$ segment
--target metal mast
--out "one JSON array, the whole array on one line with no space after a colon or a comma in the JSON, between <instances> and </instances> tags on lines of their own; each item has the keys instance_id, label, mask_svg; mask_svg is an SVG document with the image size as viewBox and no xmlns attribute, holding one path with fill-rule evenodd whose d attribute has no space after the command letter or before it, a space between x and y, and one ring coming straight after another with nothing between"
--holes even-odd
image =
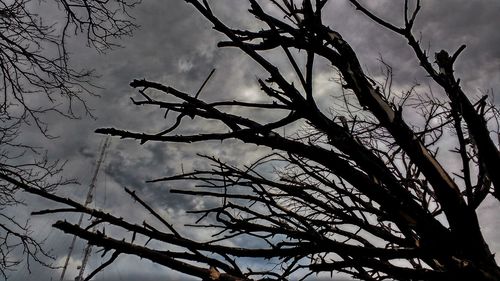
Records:
<instances>
[{"instance_id":1,"label":"metal mast","mask_svg":"<svg viewBox=\"0 0 500 281\"><path fill-rule=\"evenodd\" d=\"M92 202L96 187L96 182L99 171L105 157L106 151L110 143L110 138L109 136L104 140L104 144L102 145L98 160L96 163L95 169L94 171L84 205L86 207ZM76 235L74 235L70 244L69 251L64 264L60 279L60 281L63 281L68 266L69 260L72 254L75 245L76 239ZM83 280L83 276L84 270L90 254L90 245L87 245L85 249L81 267L80 268L80 272L78 276L75 280ZM79 218L78 223L79 227L82 223L84 214L82 213Z\"/></svg>"}]
</instances>

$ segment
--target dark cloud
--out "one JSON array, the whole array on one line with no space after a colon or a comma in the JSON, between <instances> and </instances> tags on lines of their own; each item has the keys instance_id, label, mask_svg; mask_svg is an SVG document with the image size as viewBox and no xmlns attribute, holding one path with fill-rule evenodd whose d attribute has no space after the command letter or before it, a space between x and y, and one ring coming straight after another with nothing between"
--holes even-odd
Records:
<instances>
[{"instance_id":1,"label":"dark cloud","mask_svg":"<svg viewBox=\"0 0 500 281\"><path fill-rule=\"evenodd\" d=\"M66 175L79 178L82 186L63 191L82 198L90 181L92 166L101 137L92 133L96 128L110 126L138 131L156 132L172 123L172 117L163 120L163 113L133 106L128 98L137 95L128 85L133 78L145 78L169 84L189 92L195 91L213 67L217 67L216 75L204 90L203 97L209 100L245 95L249 98L258 98L263 94L257 92L255 77L262 75L262 70L239 51L231 49L220 50L214 47L221 38L204 19L183 1L144 1L133 13L141 27L132 38L123 38L122 48L104 55L97 55L88 48L74 47L72 60L80 66L95 69L101 75L97 82L103 88L95 90L101 97L88 100L97 119L86 118L78 121L62 120L57 116L50 116L48 122L53 124L52 131L61 137L54 141L42 139L36 131L28 131L24 137L48 149L53 157L68 160ZM123 191L123 186L134 187L146 199L167 214L174 214L181 222L186 219L181 210L193 208L199 203L193 199L171 195L168 191L172 184L145 185L145 180L174 174L184 169L188 171L195 167L206 167L207 163L196 158L196 153L220 156L231 163L238 163L242 159L249 161L259 155L251 146L243 146L238 142L213 143L190 145L148 143L141 146L135 142L115 140L108 153L107 161L100 178L100 186L106 186L106 206L137 220L146 215L136 204L131 208L132 201ZM422 33L422 43L430 45L429 56L443 48L453 50L466 43L468 47L457 62L457 75L461 77L465 87L474 94L479 89L500 89L500 35L497 31L499 25L500 1L435 0L425 1L414 31ZM404 40L376 25L344 1L331 1L324 15L327 23L353 45L366 69L375 74L380 68L380 56L393 67L398 86L407 87L415 81L425 82L425 77ZM94 280L188 280L159 266L131 258L125 258ZM253 18L243 15L248 7L247 1L227 1L214 1L215 11L234 26L253 25ZM493 251L500 251L499 223L492 207L487 205L481 219L485 233ZM403 7L393 1L364 1L379 14L397 24L401 24ZM35 266L31 275L27 274L26 268L12 276L14 280L58 280L58 272ZM42 236L50 235L48 242L58 256L66 252L70 238L57 231L52 232L47 228ZM34 226L50 226L50 221L42 218ZM282 58L273 58L277 65L286 65ZM193 125L185 129L193 131L203 125ZM33 205L39 208L43 206L41 202ZM326 65L323 71L332 71ZM102 193L97 200L102 203Z\"/></svg>"}]
</instances>

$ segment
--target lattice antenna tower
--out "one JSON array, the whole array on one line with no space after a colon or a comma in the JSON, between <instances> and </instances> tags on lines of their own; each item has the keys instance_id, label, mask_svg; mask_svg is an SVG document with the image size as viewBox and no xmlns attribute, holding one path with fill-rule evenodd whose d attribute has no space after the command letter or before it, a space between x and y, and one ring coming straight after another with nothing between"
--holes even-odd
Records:
<instances>
[{"instance_id":1,"label":"lattice antenna tower","mask_svg":"<svg viewBox=\"0 0 500 281\"><path fill-rule=\"evenodd\" d=\"M104 142L101 147L98 159L95 165L95 167L84 204L86 208L93 200L96 188L96 183L99 172L106 155L106 151L110 144L110 138L109 136L105 138ZM74 279L77 281L83 280L83 276L85 269L87 263L91 252L91 245L87 244L84 251L82 261L80 268L79 275ZM60 281L64 281L64 279L68 265L70 259L76 242L76 235L74 235L70 244L69 251L64 264L60 278ZM83 219L84 214L82 213L79 218L78 222L78 226L81 226Z\"/></svg>"}]
</instances>

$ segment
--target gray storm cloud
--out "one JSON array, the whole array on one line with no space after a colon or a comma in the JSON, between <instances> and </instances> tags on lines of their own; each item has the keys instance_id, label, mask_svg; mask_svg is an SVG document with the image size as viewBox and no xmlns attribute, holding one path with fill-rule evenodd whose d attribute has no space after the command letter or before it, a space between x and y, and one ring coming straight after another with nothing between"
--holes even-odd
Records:
<instances>
[{"instance_id":1,"label":"gray storm cloud","mask_svg":"<svg viewBox=\"0 0 500 281\"><path fill-rule=\"evenodd\" d=\"M212 68L217 67L216 75L203 92L203 98L210 100L239 96L249 90L256 89L256 77L262 73L258 67L234 49L216 49L216 42L223 38L213 30L202 17L182 1L149 0L142 3L133 13L140 27L131 38L124 38L120 44L124 47L100 56L75 41L72 52L74 62L84 67L95 69L100 76L96 82L103 88L95 90L101 97L89 101L97 119L85 118L79 121L61 120L56 117L48 120L60 138L53 141L38 138L39 144L48 149L53 157L68 161L67 172L70 177L78 177L82 185L65 191L82 197L89 182L93 159L101 137L92 132L99 127L113 127L151 132L167 127L173 120L169 118L163 120L163 112L140 109L132 105L129 98L137 95L128 85L134 78L144 78L169 84L187 91L195 91ZM100 184L107 186L106 205L126 217L138 219L145 214L122 190L123 186L132 186L157 207L171 210L165 213L177 214L181 225L189 219L176 211L194 207L199 203L193 198L172 197L162 185L146 185L145 180L161 177L204 165L195 153L222 155L225 160L236 163L242 158L252 159L252 148L238 143L182 145L152 143L141 146L136 142L114 140L100 179ZM462 44L469 46L457 62L457 76L461 77L467 90L474 94L479 94L479 90L500 89L500 40L499 25L500 1L476 1L436 0L425 1L416 28L422 31L422 42L429 45L430 55L442 49L454 50ZM325 21L340 32L359 54L363 65L372 72L378 72L380 56L393 67L398 86L403 88L425 78L404 40L373 24L343 0L332 0L324 14ZM133 258L124 258L94 280L188 280L183 276L155 265ZM43 237L48 236L47 244L57 256L64 255L72 238L48 227L54 218L32 218L34 228ZM248 1L214 1L215 12L235 26L252 24L252 19L244 15ZM484 214L480 218L486 238L494 252L500 251L499 221L492 202L483 207ZM59 272L34 265L30 275L25 268L10 275L12 280L58 280ZM370 1L373 9L381 15L400 24L403 10L391 1ZM38 202L30 207L41 209L46 203ZM331 69L324 67L326 78ZM27 132L31 136L37 132ZM278 65L281 59L276 57Z\"/></svg>"}]
</instances>

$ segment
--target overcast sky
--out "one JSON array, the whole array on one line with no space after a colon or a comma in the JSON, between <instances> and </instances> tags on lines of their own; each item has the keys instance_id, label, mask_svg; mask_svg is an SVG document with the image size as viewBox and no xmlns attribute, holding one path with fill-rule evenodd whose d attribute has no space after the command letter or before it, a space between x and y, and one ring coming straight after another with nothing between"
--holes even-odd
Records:
<instances>
[{"instance_id":1,"label":"overcast sky","mask_svg":"<svg viewBox=\"0 0 500 281\"><path fill-rule=\"evenodd\" d=\"M131 38L124 38L121 42L122 48L100 55L76 42L72 49L74 64L86 68L94 68L100 76L95 82L103 88L95 90L101 97L88 100L97 119L68 120L55 117L49 120L53 134L61 136L57 140L48 142L33 132L25 133L47 148L52 158L68 160L66 176L79 178L82 184L65 192L82 197L90 181L92 166L102 137L92 132L99 127L112 127L154 133L168 125L160 113L132 106L129 98L137 95L128 85L132 79L143 78L168 84L189 92L195 91L214 66L218 70L202 94L205 99L244 97L252 100L260 97L255 77L263 72L256 65L236 50L216 48L216 42L221 38L196 11L181 0L144 0L133 13L140 27ZM127 186L137 189L143 197L154 204L179 224L190 220L183 211L204 204L201 200L170 195L162 185L145 185L144 180L172 174L195 167L201 167L206 164L196 157L196 153L214 154L234 163L241 159L248 161L258 156L251 146L241 146L236 142L215 143L188 145L151 143L141 146L136 142L114 139L110 148L100 177L96 199L98 206L113 209L115 213L142 221L140 208L123 194L122 187ZM455 50L463 43L468 46L457 62L457 76L461 77L463 87L472 95L489 90L500 91L500 16L500 2L496 0L426 0L415 29L422 32L422 42L430 47L431 54L442 49ZM404 40L372 23L359 13L344 0L331 0L324 12L325 22L340 33L354 47L367 71L378 73L380 56L393 67L396 86L403 89L416 81L426 81ZM122 257L119 261L94 280L185 280L187 277L133 257ZM72 238L50 228L54 218L32 218L34 230L41 237L47 237L46 244L58 258L57 263L61 264ZM216 13L233 26L252 26L252 19L244 14L249 4L244 0L212 0ZM500 222L494 210L495 203L486 202L480 211L484 234L493 252L500 252ZM398 24L402 22L402 9L396 0L388 1L364 1L379 14ZM25 268L10 275L13 280L58 280L59 271L52 271L33 265L31 276ZM73 279L81 254L81 249L77 249L67 277ZM95 255L89 265L92 269L102 261ZM185 130L199 130L201 125L189 123ZM37 201L32 204L33 208L43 208L45 202ZM329 69L325 67L324 77L330 77Z\"/></svg>"}]
</instances>

